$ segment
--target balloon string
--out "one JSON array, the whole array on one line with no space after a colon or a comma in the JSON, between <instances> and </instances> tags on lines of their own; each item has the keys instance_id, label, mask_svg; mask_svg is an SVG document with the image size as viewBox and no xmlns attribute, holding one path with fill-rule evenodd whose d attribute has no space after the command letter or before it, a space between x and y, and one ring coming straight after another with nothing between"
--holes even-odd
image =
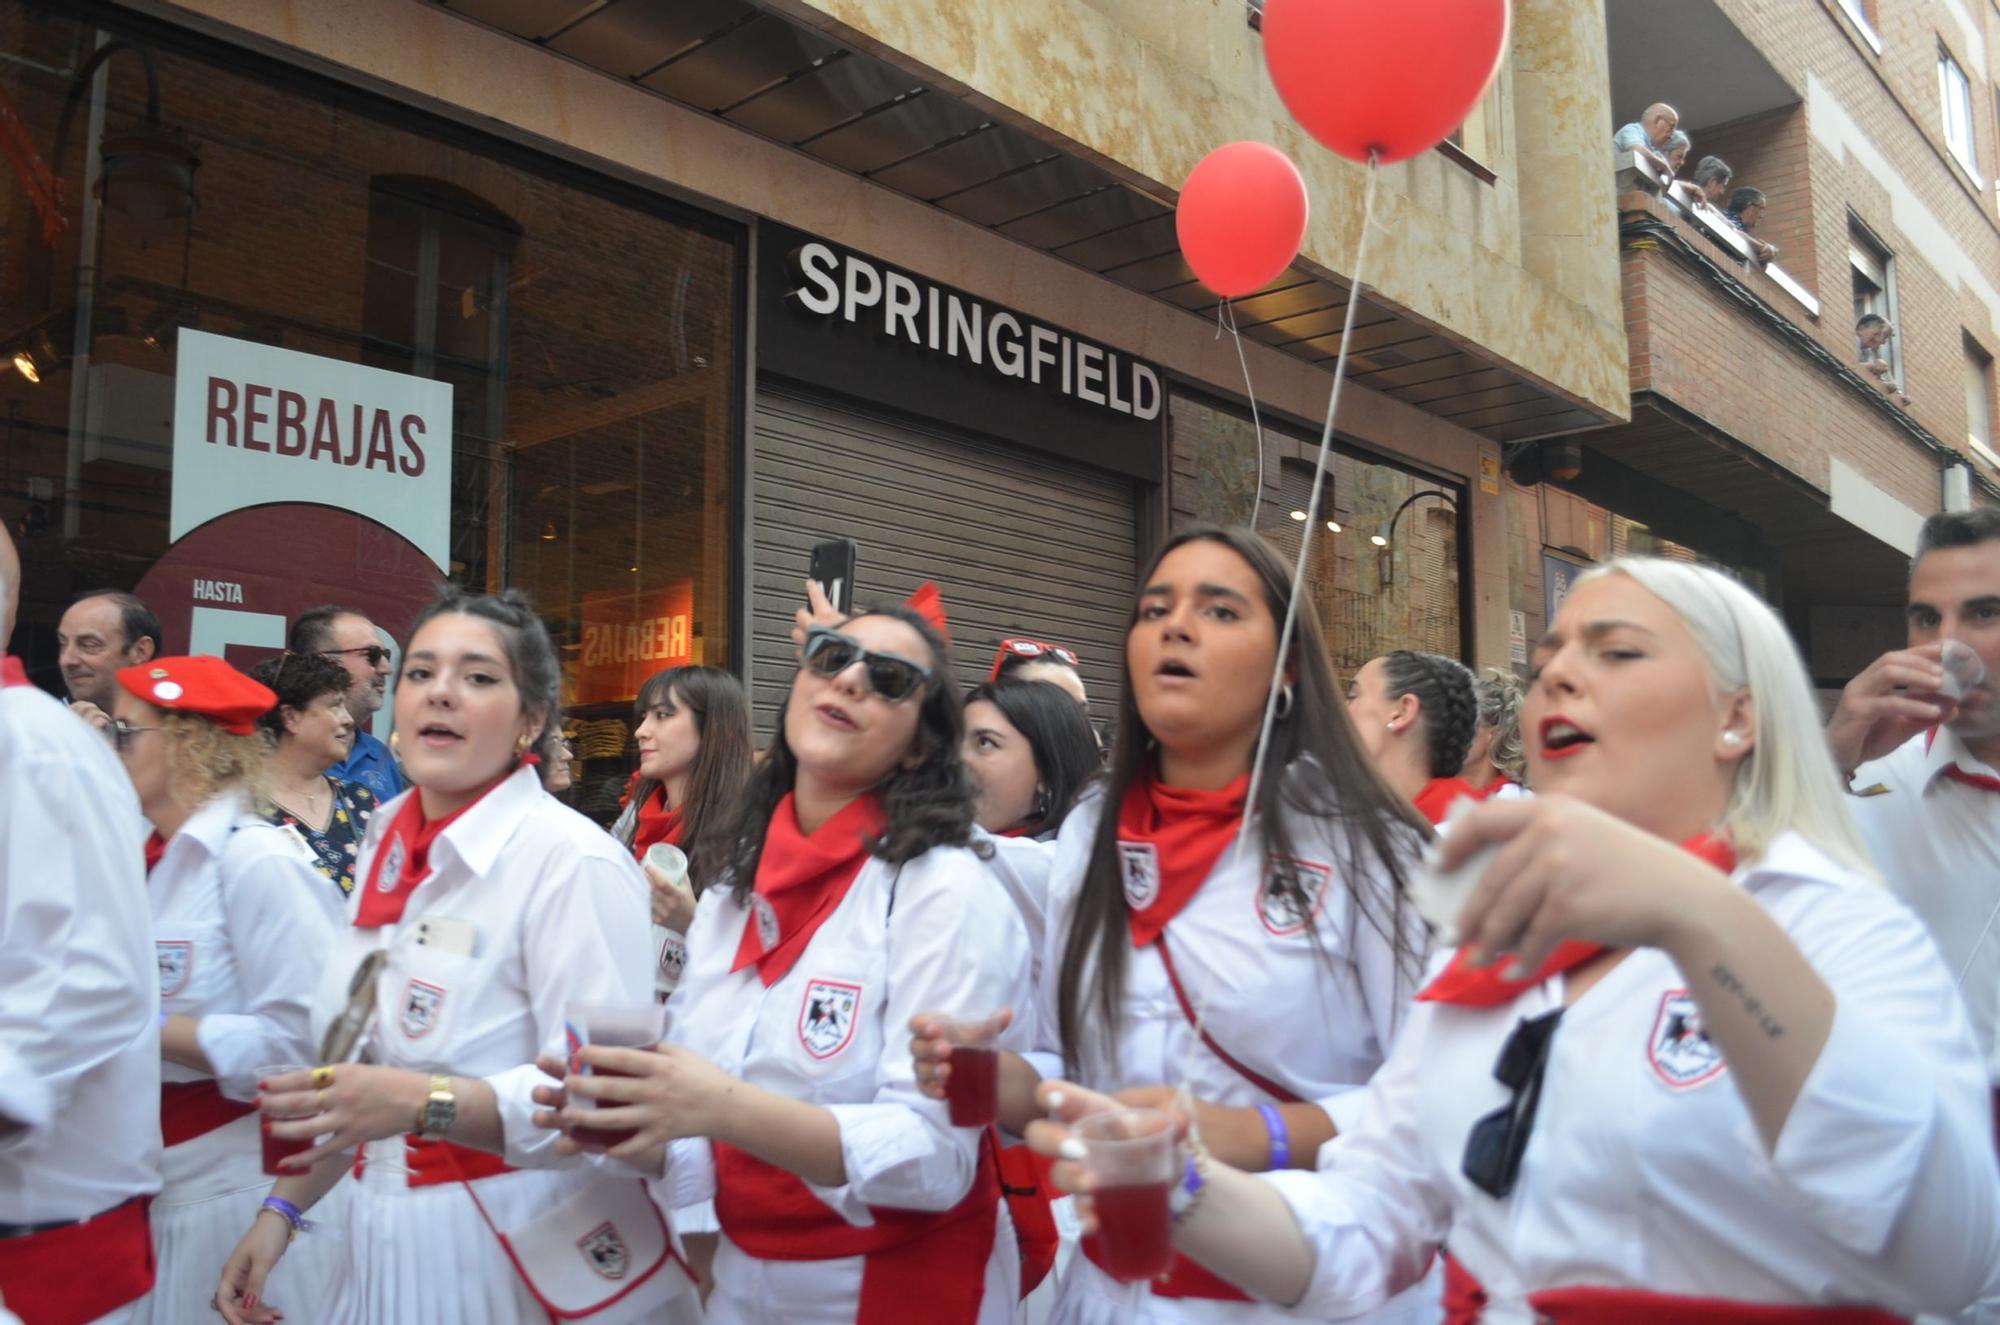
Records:
<instances>
[{"instance_id":1,"label":"balloon string","mask_svg":"<svg viewBox=\"0 0 2000 1325\"><path fill-rule=\"evenodd\" d=\"M1253 491L1246 527L1256 530L1265 472L1265 445L1262 433L1260 412L1232 302L1226 298L1218 304L1219 337L1221 329L1227 329L1234 342L1252 417L1256 454L1256 485Z\"/></svg>"},{"instance_id":2,"label":"balloon string","mask_svg":"<svg viewBox=\"0 0 2000 1325\"><path fill-rule=\"evenodd\" d=\"M1286 671L1315 531L1340 398L1345 380L1352 334L1362 290L1379 174L1379 153L1371 151L1364 190L1362 224L1350 273L1350 293L1306 512L1307 516L1294 569L1286 614L1278 638L1278 649L1253 762L1243 817L1234 843L1231 868L1240 868L1251 835L1281 688ZM1191 1086L1198 1048L1204 1044L1207 1000L1197 987L1195 1020L1175 1101L1187 1118L1190 1134L1198 1137Z\"/></svg>"}]
</instances>

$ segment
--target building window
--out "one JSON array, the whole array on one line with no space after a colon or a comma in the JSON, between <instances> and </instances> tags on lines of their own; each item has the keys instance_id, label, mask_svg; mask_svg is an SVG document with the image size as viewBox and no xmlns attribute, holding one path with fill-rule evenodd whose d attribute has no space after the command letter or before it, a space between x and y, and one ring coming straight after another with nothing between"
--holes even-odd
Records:
<instances>
[{"instance_id":1,"label":"building window","mask_svg":"<svg viewBox=\"0 0 2000 1325\"><path fill-rule=\"evenodd\" d=\"M1878 56L1882 50L1876 23L1875 12L1876 0L1840 0L1841 8Z\"/></svg>"},{"instance_id":2,"label":"building window","mask_svg":"<svg viewBox=\"0 0 2000 1325\"><path fill-rule=\"evenodd\" d=\"M1993 424L1993 359L1969 335L1963 337L1964 365L1968 438L1971 449L1990 466L2000 468L2000 454L1994 450Z\"/></svg>"},{"instance_id":3,"label":"building window","mask_svg":"<svg viewBox=\"0 0 2000 1325\"><path fill-rule=\"evenodd\" d=\"M1939 46L1939 76L1942 116L1945 140L1953 155L1966 170L1976 178L1979 174L1973 119L1971 88L1967 75L1946 49Z\"/></svg>"},{"instance_id":4,"label":"building window","mask_svg":"<svg viewBox=\"0 0 2000 1325\"><path fill-rule=\"evenodd\" d=\"M1851 220L1849 254L1853 296L1853 309L1857 330L1856 360L1870 376L1904 385L1900 335L1896 333L1896 296L1894 262L1887 250L1857 222ZM1864 317L1880 317L1890 324L1892 335L1880 346L1860 345L1859 325ZM1887 364L1885 373L1864 366L1878 363Z\"/></svg>"}]
</instances>

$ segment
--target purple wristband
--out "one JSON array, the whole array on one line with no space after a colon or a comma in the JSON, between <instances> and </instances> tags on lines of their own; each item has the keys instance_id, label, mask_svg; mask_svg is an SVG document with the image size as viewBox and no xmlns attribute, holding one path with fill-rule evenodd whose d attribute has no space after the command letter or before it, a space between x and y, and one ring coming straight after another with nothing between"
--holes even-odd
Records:
<instances>
[{"instance_id":1,"label":"purple wristband","mask_svg":"<svg viewBox=\"0 0 2000 1325\"><path fill-rule=\"evenodd\" d=\"M163 1030L167 1024L169 1013L162 1011L158 1016L158 1025L159 1029Z\"/></svg>"},{"instance_id":2,"label":"purple wristband","mask_svg":"<svg viewBox=\"0 0 2000 1325\"><path fill-rule=\"evenodd\" d=\"M311 1230L312 1226L305 1218L302 1209L284 1198L273 1195L266 1198L263 1202L263 1207L279 1213L288 1223L295 1232Z\"/></svg>"},{"instance_id":3,"label":"purple wristband","mask_svg":"<svg viewBox=\"0 0 2000 1325\"><path fill-rule=\"evenodd\" d=\"M1282 1115L1275 1105L1261 1104L1257 1106L1266 1126L1269 1137L1270 1158L1267 1167L1269 1171L1283 1170L1289 1167L1291 1157L1290 1153L1288 1131Z\"/></svg>"}]
</instances>

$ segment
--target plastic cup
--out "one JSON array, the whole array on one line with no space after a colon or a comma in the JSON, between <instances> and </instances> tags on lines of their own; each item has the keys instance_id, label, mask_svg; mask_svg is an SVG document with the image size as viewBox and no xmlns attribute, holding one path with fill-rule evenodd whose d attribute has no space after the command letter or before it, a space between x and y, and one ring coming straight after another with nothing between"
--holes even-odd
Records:
<instances>
[{"instance_id":1,"label":"plastic cup","mask_svg":"<svg viewBox=\"0 0 2000 1325\"><path fill-rule=\"evenodd\" d=\"M940 1015L936 1019L946 1042L952 1046L945 1089L951 1125L961 1127L984 1127L995 1123L998 1115L999 1037L1004 1017L1002 1010L990 1010L967 1016Z\"/></svg>"},{"instance_id":2,"label":"plastic cup","mask_svg":"<svg viewBox=\"0 0 2000 1325\"><path fill-rule=\"evenodd\" d=\"M298 1172L279 1168L279 1160L309 1151L316 1143L315 1138L283 1139L262 1131L262 1170L266 1175L282 1176ZM276 1077L310 1070L309 1064L267 1064L256 1069L258 1081L267 1081ZM303 1111L275 1112L267 1106L264 1111L264 1123L296 1121L313 1117L317 1111L309 1104Z\"/></svg>"},{"instance_id":3,"label":"plastic cup","mask_svg":"<svg viewBox=\"0 0 2000 1325\"><path fill-rule=\"evenodd\" d=\"M1128 1108L1086 1116L1071 1131L1084 1147L1083 1165L1090 1179L1090 1192L1097 1216L1099 1265L1121 1283L1145 1282L1168 1272L1173 1262L1169 1196L1177 1175L1174 1120L1157 1109Z\"/></svg>"},{"instance_id":4,"label":"plastic cup","mask_svg":"<svg viewBox=\"0 0 2000 1325\"><path fill-rule=\"evenodd\" d=\"M662 1030L662 1012L658 1002L636 1004L574 1004L565 1009L565 1037L572 1071L580 1075L629 1076L614 1070L586 1065L579 1061L580 1050L587 1045L655 1050ZM631 1129L607 1129L578 1126L570 1128L570 1136L581 1145L608 1149L631 1139L637 1132ZM606 1101L594 1107L618 1107ZM593 1103L579 1099L578 1104Z\"/></svg>"},{"instance_id":5,"label":"plastic cup","mask_svg":"<svg viewBox=\"0 0 2000 1325\"><path fill-rule=\"evenodd\" d=\"M686 964L685 933L656 923L651 926L652 946L655 956L655 993L663 998L676 989ZM687 857L680 848L666 843L655 843L644 853L643 864L664 876L668 883L676 887L685 886L689 871Z\"/></svg>"},{"instance_id":6,"label":"plastic cup","mask_svg":"<svg viewBox=\"0 0 2000 1325\"><path fill-rule=\"evenodd\" d=\"M688 861L684 852L676 846L666 843L655 843L646 850L643 860L645 865L660 872L670 883L678 885L686 881L688 873Z\"/></svg>"},{"instance_id":7,"label":"plastic cup","mask_svg":"<svg viewBox=\"0 0 2000 1325\"><path fill-rule=\"evenodd\" d=\"M1983 661L1972 647L1957 639L1948 639L1943 642L1940 660L1945 676L1940 692L1944 697L1954 701L1962 700L1973 690L1985 682L1987 673Z\"/></svg>"}]
</instances>

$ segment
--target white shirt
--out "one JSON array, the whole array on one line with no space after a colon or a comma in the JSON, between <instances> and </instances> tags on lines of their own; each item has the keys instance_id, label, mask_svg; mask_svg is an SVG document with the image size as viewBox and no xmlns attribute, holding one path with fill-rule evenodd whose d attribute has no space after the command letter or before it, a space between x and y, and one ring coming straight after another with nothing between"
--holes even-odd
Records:
<instances>
[{"instance_id":1,"label":"white shirt","mask_svg":"<svg viewBox=\"0 0 2000 1325\"><path fill-rule=\"evenodd\" d=\"M1055 841L996 835L977 829L974 839L990 843L994 855L985 863L1012 901L1023 924L1030 947L1034 984L1039 987L1046 935L1046 918L1049 874L1054 862L1057 848ZM1017 1016L1025 1016L1030 1009L1017 1009Z\"/></svg>"},{"instance_id":2,"label":"white shirt","mask_svg":"<svg viewBox=\"0 0 2000 1325\"><path fill-rule=\"evenodd\" d=\"M1345 853L1324 821L1298 820L1293 841L1318 902L1312 932L1267 891L1263 850L1255 841L1227 846L1212 872L1164 931L1177 972L1209 1033L1233 1058L1304 1099L1318 1101L1342 1131L1359 1103L1358 1093L1384 1061L1407 1011L1428 941L1421 921L1407 900L1397 908L1386 871L1341 869ZM1115 1067L1102 1034L1092 1036L1079 1066L1079 1083L1106 1092L1147 1084L1178 1085L1185 1077L1195 1097L1232 1107L1276 1102L1198 1041L1171 987L1156 943L1129 952ZM1042 1050L1036 1062L1046 1077L1061 1071L1057 978L1104 799L1095 795L1074 809L1063 826L1050 879L1049 922L1039 993ZM1400 974L1390 934L1399 924L1409 953ZM1097 1025L1093 1005L1086 1001L1086 1025ZM1419 843L1411 834L1409 861L1414 864Z\"/></svg>"},{"instance_id":3,"label":"white shirt","mask_svg":"<svg viewBox=\"0 0 2000 1325\"><path fill-rule=\"evenodd\" d=\"M1921 733L1883 758L1861 765L1850 783L1856 795L1848 801L1876 864L1894 891L1924 919L1964 997L1990 1082L2000 1083L2000 794L1943 776L1955 762L1964 772L1998 778L2000 772L1974 757L1948 728L1939 728L1934 743Z\"/></svg>"},{"instance_id":4,"label":"white shirt","mask_svg":"<svg viewBox=\"0 0 2000 1325\"><path fill-rule=\"evenodd\" d=\"M653 1001L648 888L633 858L602 830L543 791L534 769L523 766L447 826L429 849L430 874L410 893L400 922L374 928L346 927L337 937L312 1014L316 1038L345 1007L355 968L378 946L390 953L376 986L376 1012L367 1038L373 1062L409 1070L484 1078L495 1092L505 1140L504 1159L517 1167L545 1167L567 1163L552 1152L557 1132L534 1127L532 1089L547 1080L534 1064L539 1052L560 1052L566 1008L581 1004L644 1004ZM357 860L357 888L349 900L350 920L371 886L373 862L396 815L411 790L382 807L372 818Z\"/></svg>"},{"instance_id":5,"label":"white shirt","mask_svg":"<svg viewBox=\"0 0 2000 1325\"><path fill-rule=\"evenodd\" d=\"M148 882L162 1011L199 1018L197 1039L225 1096L242 1102L255 1098L260 1067L315 1063L317 1042L308 1035L310 1001L332 943L332 930L321 900L327 884L298 838L251 813L240 794L231 790L215 797L189 817L169 841ZM170 1062L163 1065L162 1078L170 1082L206 1081L210 1074Z\"/></svg>"},{"instance_id":6,"label":"white shirt","mask_svg":"<svg viewBox=\"0 0 2000 1325\"><path fill-rule=\"evenodd\" d=\"M1460 1172L1466 1137L1477 1119L1509 1101L1492 1069L1516 1023L1563 1005L1560 975L1496 1009L1421 1003L1394 1054L1368 1090L1356 1125L1322 1149L1319 1172L1265 1175L1291 1205L1317 1260L1299 1315L1337 1318L1365 1309L1417 1275L1434 1247L1445 1241L1489 1294L1487 1325L1526 1325L1528 1292L1583 1284L1780 1305L1871 1304L1895 1313L1951 1312L1974 1298L2000 1251L2000 1176L1994 1165L1988 1094L1962 1006L1922 925L1883 888L1843 870L1794 834L1734 876L1790 935L1838 1000L1832 1031L1772 1153L1767 1152L1719 1054L1701 1033L1686 979L1660 950L1636 950L1575 1001L1556 1029L1535 1124L1513 1195L1500 1201L1473 1187Z\"/></svg>"},{"instance_id":7,"label":"white shirt","mask_svg":"<svg viewBox=\"0 0 2000 1325\"><path fill-rule=\"evenodd\" d=\"M752 964L731 972L750 911L723 885L706 890L688 935L689 967L668 1009L667 1035L746 1083L828 1108L839 1124L847 1182L837 1187L807 1186L834 1211L856 1227L873 1223L869 1205L942 1212L964 1199L975 1176L981 1133L949 1124L947 1105L921 1096L915 1084L908 1026L916 1014L1026 1006L1030 996L1030 959L1024 927L1013 905L972 849L938 847L899 867L871 857L787 973L767 988ZM672 1209L714 1197L714 1154L705 1138L673 1142L659 1199ZM1008 1039L1024 1048L1018 1025Z\"/></svg>"},{"instance_id":8,"label":"white shirt","mask_svg":"<svg viewBox=\"0 0 2000 1325\"><path fill-rule=\"evenodd\" d=\"M57 701L29 685L0 687L0 1116L18 1126L0 1137L0 1223L35 1223L83 1219L160 1188L158 1000L142 864L143 821L131 783L104 740Z\"/></svg>"}]
</instances>

